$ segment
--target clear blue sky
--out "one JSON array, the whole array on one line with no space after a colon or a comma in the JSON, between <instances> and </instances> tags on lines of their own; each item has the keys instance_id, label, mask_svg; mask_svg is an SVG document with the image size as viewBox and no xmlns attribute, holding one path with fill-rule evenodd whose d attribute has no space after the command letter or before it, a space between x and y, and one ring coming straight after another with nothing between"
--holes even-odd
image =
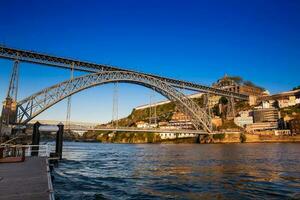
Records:
<instances>
[{"instance_id":1,"label":"clear blue sky","mask_svg":"<svg viewBox=\"0 0 300 200\"><path fill-rule=\"evenodd\" d=\"M164 1L158 0L144 1L138 0L114 1L86 0L79 1L63 0L57 1L35 0L0 0L0 43L8 46L42 52L100 63L105 63L165 76L197 82L202 84L209 85L224 74L237 75L242 77L266 88L272 93L288 90L300 84L300 0L211 0L197 1L181 0ZM112 84L87 90L72 97L72 120L103 122L111 119L112 107ZM70 72L59 69L26 64L21 64L21 89L19 97L22 98L34 92L68 78ZM120 84L119 107L120 116L126 116L134 106L148 103L150 91L139 86ZM0 99L4 98L7 89L12 63L4 60L0 60ZM43 114L38 118L65 120L66 105L65 100ZM156 94L158 100L163 98Z\"/></svg>"}]
</instances>

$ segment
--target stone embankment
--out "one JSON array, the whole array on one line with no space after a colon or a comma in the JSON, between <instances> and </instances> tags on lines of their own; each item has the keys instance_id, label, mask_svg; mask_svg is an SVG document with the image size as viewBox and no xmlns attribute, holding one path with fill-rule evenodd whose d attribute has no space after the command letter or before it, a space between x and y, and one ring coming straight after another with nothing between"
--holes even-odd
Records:
<instances>
[{"instance_id":1,"label":"stone embankment","mask_svg":"<svg viewBox=\"0 0 300 200\"><path fill-rule=\"evenodd\" d=\"M223 133L211 135L202 135L198 138L199 137L180 138L170 139L161 139L159 135L154 133L136 133L132 132L124 133L120 133L116 132L116 133L105 131L98 131L92 132L93 131L85 133L80 139L80 141L87 141L92 142L90 141L105 143L133 143L137 144L142 143L187 143L195 143L208 144L217 143L221 144L234 143L261 143L274 142L272 143L281 142L300 142L300 134L295 136L276 136L272 134L261 133L263 132L252 134L238 133Z\"/></svg>"},{"instance_id":2,"label":"stone embankment","mask_svg":"<svg viewBox=\"0 0 300 200\"><path fill-rule=\"evenodd\" d=\"M300 142L300 135L291 136L283 135L279 136L271 135L266 135L257 133L253 134L237 133L223 133L219 134L206 136L201 136L200 139L200 143L204 144L207 143L219 143L223 144L230 143L265 143L294 142Z\"/></svg>"}]
</instances>

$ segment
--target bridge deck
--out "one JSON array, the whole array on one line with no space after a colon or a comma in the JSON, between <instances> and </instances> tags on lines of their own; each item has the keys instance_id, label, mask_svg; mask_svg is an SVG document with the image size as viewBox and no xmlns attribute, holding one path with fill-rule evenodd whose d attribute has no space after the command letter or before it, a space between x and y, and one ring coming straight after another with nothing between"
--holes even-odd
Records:
<instances>
[{"instance_id":1,"label":"bridge deck","mask_svg":"<svg viewBox=\"0 0 300 200\"><path fill-rule=\"evenodd\" d=\"M0 199L11 200L15 200L19 199L26 200L42 200L50 198L49 193L48 179L46 158L40 157L27 157L25 162L17 163L8 163L0 164Z\"/></svg>"},{"instance_id":2,"label":"bridge deck","mask_svg":"<svg viewBox=\"0 0 300 200\"><path fill-rule=\"evenodd\" d=\"M43 54L35 52L17 49L6 47L0 44L0 58L10 59L15 60L37 64L45 65L63 68L70 69L87 72L91 72L93 73L103 71L121 71L134 72L134 71L121 68L114 66L106 65L102 64L98 64L60 57ZM190 90L195 91L213 94L224 96L238 98L236 99L248 100L248 95L236 93L198 84L186 81L173 79L172 78L162 77L157 75L144 73L139 73L146 75L154 77L162 80L178 88L182 88ZM72 67L71 64L75 64Z\"/></svg>"}]
</instances>

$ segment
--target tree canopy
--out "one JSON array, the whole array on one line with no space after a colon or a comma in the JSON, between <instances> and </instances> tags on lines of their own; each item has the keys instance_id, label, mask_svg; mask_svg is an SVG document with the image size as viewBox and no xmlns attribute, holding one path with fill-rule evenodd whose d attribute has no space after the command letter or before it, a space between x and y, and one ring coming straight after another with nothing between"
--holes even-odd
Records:
<instances>
[{"instance_id":1,"label":"tree canopy","mask_svg":"<svg viewBox=\"0 0 300 200\"><path fill-rule=\"evenodd\" d=\"M300 85L298 86L293 88L293 90L297 90L300 89Z\"/></svg>"},{"instance_id":2,"label":"tree canopy","mask_svg":"<svg viewBox=\"0 0 300 200\"><path fill-rule=\"evenodd\" d=\"M225 77L229 80L232 80L239 84L243 84L244 85L258 88L262 90L265 90L265 88L259 86L250 81L246 80L245 81L242 77L236 76L227 76Z\"/></svg>"}]
</instances>

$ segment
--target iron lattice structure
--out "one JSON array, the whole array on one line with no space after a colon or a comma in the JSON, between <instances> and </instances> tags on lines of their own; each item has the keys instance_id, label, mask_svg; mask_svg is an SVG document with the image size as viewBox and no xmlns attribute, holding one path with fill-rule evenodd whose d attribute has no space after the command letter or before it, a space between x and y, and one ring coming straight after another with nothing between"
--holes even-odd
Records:
<instances>
[{"instance_id":1,"label":"iron lattice structure","mask_svg":"<svg viewBox=\"0 0 300 200\"><path fill-rule=\"evenodd\" d=\"M18 102L17 107L17 124L25 124L44 111L60 101L76 93L91 87L103 84L115 82L122 82L138 84L156 91L175 103L178 108L184 113L190 117L193 124L198 131L202 129L208 132L212 132L211 119L207 114L204 109L200 107L193 101L166 82L154 77L138 73L123 71L108 71L104 72L89 74L72 79L66 81L45 89L30 96Z\"/></svg>"},{"instance_id":2,"label":"iron lattice structure","mask_svg":"<svg viewBox=\"0 0 300 200\"><path fill-rule=\"evenodd\" d=\"M0 58L3 58L13 60L18 60L24 62L45 65L62 68L69 69L73 69L77 71L81 71L93 73L97 73L103 71L119 71L140 73L141 74L151 76L167 83L177 88L183 88L189 90L200 92L213 94L221 96L229 97L233 97L237 99L248 100L249 98L247 95L236 93L202 85L186 81L173 79L165 77L158 76L153 74L148 74L124 69L114 66L106 65L102 64L98 64L76 60L68 58L64 58L35 52L11 48L3 46L0 46Z\"/></svg>"}]
</instances>

